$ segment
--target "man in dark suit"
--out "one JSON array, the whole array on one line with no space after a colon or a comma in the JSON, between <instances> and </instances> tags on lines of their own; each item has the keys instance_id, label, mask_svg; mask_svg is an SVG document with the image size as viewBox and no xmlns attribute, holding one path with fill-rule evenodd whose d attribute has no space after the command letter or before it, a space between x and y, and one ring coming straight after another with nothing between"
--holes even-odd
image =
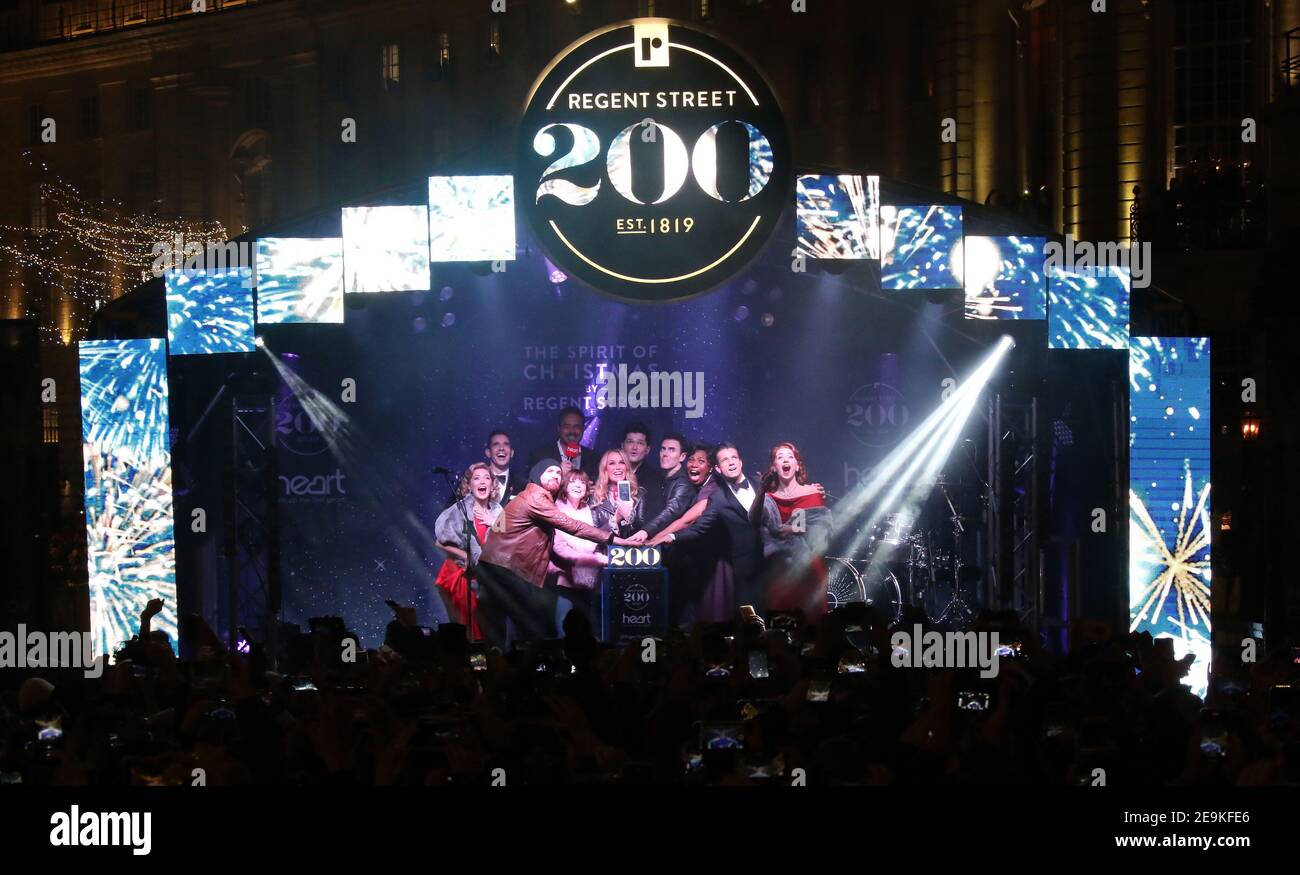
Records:
<instances>
[{"instance_id":1,"label":"man in dark suit","mask_svg":"<svg viewBox=\"0 0 1300 875\"><path fill-rule=\"evenodd\" d=\"M576 468L587 473L594 483L598 475L599 455L596 451L582 445L581 441L585 426L585 419L581 410L576 407L568 407L560 412L557 422L557 440L552 444L534 449L529 457L530 467L538 462L547 459L560 459L563 474L567 474L571 468ZM576 451L576 455L569 454Z\"/></svg>"},{"instance_id":2,"label":"man in dark suit","mask_svg":"<svg viewBox=\"0 0 1300 875\"><path fill-rule=\"evenodd\" d=\"M503 507L514 497L525 488L526 483L517 477L510 466L515 454L509 434L499 428L490 433L485 448L485 453L497 491L497 500Z\"/></svg>"},{"instance_id":3,"label":"man in dark suit","mask_svg":"<svg viewBox=\"0 0 1300 875\"><path fill-rule=\"evenodd\" d=\"M721 479L721 487L711 496L703 513L694 523L681 531L667 536L668 542L689 542L714 531L721 535L721 547L732 568L737 605L752 604L760 614L764 613L765 603L761 574L763 553L760 526L763 510L763 494L760 484L746 477L738 450L733 444L723 442L714 451L715 472Z\"/></svg>"}]
</instances>

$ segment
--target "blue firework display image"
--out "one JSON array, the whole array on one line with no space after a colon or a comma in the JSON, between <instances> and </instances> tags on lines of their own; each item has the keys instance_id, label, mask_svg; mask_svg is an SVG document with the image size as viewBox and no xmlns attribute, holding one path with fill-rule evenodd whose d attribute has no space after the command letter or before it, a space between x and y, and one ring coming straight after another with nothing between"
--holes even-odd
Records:
<instances>
[{"instance_id":1,"label":"blue firework display image","mask_svg":"<svg viewBox=\"0 0 1300 875\"><path fill-rule=\"evenodd\" d=\"M954 269L960 272L965 290L965 316L970 319L1043 320L1047 314L1047 286L1045 264L1045 237L991 237L966 235L960 247L960 257L954 256Z\"/></svg>"},{"instance_id":2,"label":"blue firework display image","mask_svg":"<svg viewBox=\"0 0 1300 875\"><path fill-rule=\"evenodd\" d=\"M882 262L881 288L895 290L957 289L962 287L954 266L954 250L962 243L963 227L962 207L947 205L922 206L882 206L880 215Z\"/></svg>"},{"instance_id":3,"label":"blue firework display image","mask_svg":"<svg viewBox=\"0 0 1300 875\"><path fill-rule=\"evenodd\" d=\"M79 345L87 555L94 654L110 653L138 630L139 616L150 598L164 599L164 610L153 620L153 628L167 633L174 645L176 638L176 586L166 353L162 339L86 341Z\"/></svg>"},{"instance_id":4,"label":"blue firework display image","mask_svg":"<svg viewBox=\"0 0 1300 875\"><path fill-rule=\"evenodd\" d=\"M1130 629L1174 639L1176 656L1192 653L1196 657L1188 680L1194 692L1203 696L1207 684L1211 631L1210 598L1211 575L1210 472L1210 346L1208 338L1167 338L1136 337L1130 350L1130 554L1129 593Z\"/></svg>"},{"instance_id":5,"label":"blue firework display image","mask_svg":"<svg viewBox=\"0 0 1300 875\"><path fill-rule=\"evenodd\" d=\"M874 259L879 257L879 177L848 175L800 175L797 180L796 201L799 251L810 257L821 259Z\"/></svg>"},{"instance_id":6,"label":"blue firework display image","mask_svg":"<svg viewBox=\"0 0 1300 875\"><path fill-rule=\"evenodd\" d=\"M257 322L262 323L340 323L344 322L342 238L264 238L257 241Z\"/></svg>"},{"instance_id":7,"label":"blue firework display image","mask_svg":"<svg viewBox=\"0 0 1300 875\"><path fill-rule=\"evenodd\" d=\"M169 355L179 355L251 352L254 348L254 311L251 270L243 266L224 269L204 270L168 270L165 275Z\"/></svg>"},{"instance_id":8,"label":"blue firework display image","mask_svg":"<svg viewBox=\"0 0 1300 875\"><path fill-rule=\"evenodd\" d=\"M1129 348L1130 278L1128 270L1119 266L1075 271L1051 268L1048 273L1048 327L1049 349L1125 349Z\"/></svg>"}]
</instances>

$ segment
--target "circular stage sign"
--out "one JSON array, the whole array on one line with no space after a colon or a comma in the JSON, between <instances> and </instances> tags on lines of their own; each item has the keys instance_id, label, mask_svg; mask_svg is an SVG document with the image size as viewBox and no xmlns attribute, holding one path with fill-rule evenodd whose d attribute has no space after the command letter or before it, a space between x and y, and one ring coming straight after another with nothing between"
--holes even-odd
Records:
<instances>
[{"instance_id":1,"label":"circular stage sign","mask_svg":"<svg viewBox=\"0 0 1300 875\"><path fill-rule=\"evenodd\" d=\"M784 120L772 91L754 67L736 50L700 30L663 19L638 19L591 33L563 51L534 84L520 125L515 191L536 234L556 267L606 293L635 302L678 300L711 288L739 271L768 240L784 207L792 201L789 148Z\"/></svg>"}]
</instances>

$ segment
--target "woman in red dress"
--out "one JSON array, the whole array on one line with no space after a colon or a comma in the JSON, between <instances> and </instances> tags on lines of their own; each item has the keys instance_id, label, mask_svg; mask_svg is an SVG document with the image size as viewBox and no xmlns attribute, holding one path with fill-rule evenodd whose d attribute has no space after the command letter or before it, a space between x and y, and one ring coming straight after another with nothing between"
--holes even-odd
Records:
<instances>
[{"instance_id":1,"label":"woman in red dress","mask_svg":"<svg viewBox=\"0 0 1300 875\"><path fill-rule=\"evenodd\" d=\"M476 564L491 526L502 509L498 501L498 488L487 463L476 463L468 467L460 479L458 491L459 500L442 512L435 523L435 537L439 545L448 556L440 568L435 583L442 594L453 622L465 624L473 606L472 640L481 640L483 636L478 617L476 596L469 590L465 574L466 556L465 519L467 515L473 525L473 536L468 543L469 554Z\"/></svg>"},{"instance_id":2,"label":"woman in red dress","mask_svg":"<svg viewBox=\"0 0 1300 875\"><path fill-rule=\"evenodd\" d=\"M830 535L831 517L820 485L810 483L801 453L793 443L783 442L773 447L770 454L769 468L764 477L764 554L769 564L768 607L770 611L801 611L809 621L815 622L826 613L827 569L822 559Z\"/></svg>"}]
</instances>

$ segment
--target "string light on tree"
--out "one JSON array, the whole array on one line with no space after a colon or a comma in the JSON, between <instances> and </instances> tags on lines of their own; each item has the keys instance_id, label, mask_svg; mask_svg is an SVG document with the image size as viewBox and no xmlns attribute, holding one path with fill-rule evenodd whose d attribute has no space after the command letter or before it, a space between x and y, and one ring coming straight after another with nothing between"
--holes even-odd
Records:
<instances>
[{"instance_id":1,"label":"string light on tree","mask_svg":"<svg viewBox=\"0 0 1300 875\"><path fill-rule=\"evenodd\" d=\"M70 343L72 336L85 336L89 317L104 304L133 287L150 279L156 245L219 244L228 240L225 228L217 221L186 221L133 212L116 200L95 200L82 195L75 187L64 182L28 150L22 156L32 171L45 181L37 187L46 221L44 229L0 224L0 252L7 263L6 286L21 295L23 314L38 321L45 340ZM64 306L62 324L55 324L56 314L32 306L52 291Z\"/></svg>"}]
</instances>

